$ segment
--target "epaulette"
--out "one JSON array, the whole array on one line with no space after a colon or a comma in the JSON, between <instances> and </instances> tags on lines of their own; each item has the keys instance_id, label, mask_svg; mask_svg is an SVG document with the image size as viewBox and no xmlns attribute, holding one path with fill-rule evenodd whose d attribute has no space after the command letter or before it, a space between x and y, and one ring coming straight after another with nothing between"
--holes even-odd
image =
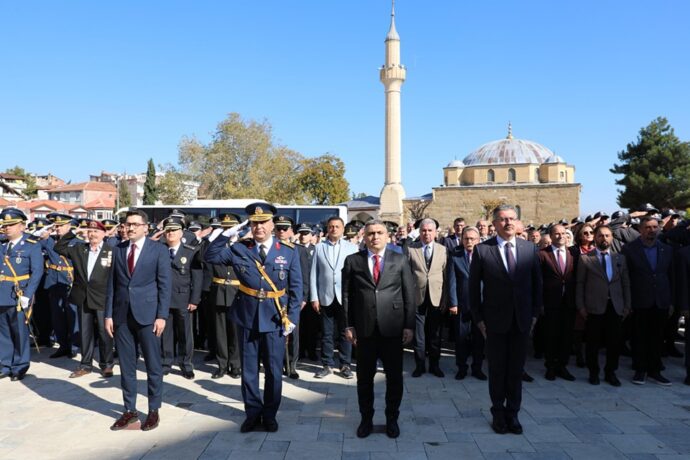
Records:
<instances>
[{"instance_id":1,"label":"epaulette","mask_svg":"<svg viewBox=\"0 0 690 460\"><path fill-rule=\"evenodd\" d=\"M183 248L184 247L186 248L194 251L198 249L198 247L191 245L187 244L183 244Z\"/></svg>"},{"instance_id":2,"label":"epaulette","mask_svg":"<svg viewBox=\"0 0 690 460\"><path fill-rule=\"evenodd\" d=\"M29 243L34 244L38 243L38 241L30 238L26 238L25 241Z\"/></svg>"},{"instance_id":3,"label":"epaulette","mask_svg":"<svg viewBox=\"0 0 690 460\"><path fill-rule=\"evenodd\" d=\"M284 246L288 247L292 249L294 249L295 245L294 244L287 240L280 240L280 244Z\"/></svg>"},{"instance_id":4,"label":"epaulette","mask_svg":"<svg viewBox=\"0 0 690 460\"><path fill-rule=\"evenodd\" d=\"M253 240L251 239L244 239L246 240L241 240L238 242L248 247L249 248L253 248L255 245Z\"/></svg>"}]
</instances>

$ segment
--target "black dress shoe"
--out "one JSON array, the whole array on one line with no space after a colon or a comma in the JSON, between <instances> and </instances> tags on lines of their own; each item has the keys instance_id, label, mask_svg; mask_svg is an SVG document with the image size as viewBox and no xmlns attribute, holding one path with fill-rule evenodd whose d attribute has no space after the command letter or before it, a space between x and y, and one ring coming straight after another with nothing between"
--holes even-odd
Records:
<instances>
[{"instance_id":1,"label":"black dress shoe","mask_svg":"<svg viewBox=\"0 0 690 460\"><path fill-rule=\"evenodd\" d=\"M241 369L237 368L232 368L229 373L229 375L230 377L235 379L241 377Z\"/></svg>"},{"instance_id":2,"label":"black dress shoe","mask_svg":"<svg viewBox=\"0 0 690 460\"><path fill-rule=\"evenodd\" d=\"M419 377L426 372L424 367L417 366L411 375L415 378Z\"/></svg>"},{"instance_id":3,"label":"black dress shoe","mask_svg":"<svg viewBox=\"0 0 690 460\"><path fill-rule=\"evenodd\" d=\"M556 378L556 374L555 370L551 369L548 369L545 374L545 379L550 381L554 381Z\"/></svg>"},{"instance_id":4,"label":"black dress shoe","mask_svg":"<svg viewBox=\"0 0 690 460\"><path fill-rule=\"evenodd\" d=\"M182 371L182 376L186 379L191 380L195 378L195 375L193 371Z\"/></svg>"},{"instance_id":5,"label":"black dress shoe","mask_svg":"<svg viewBox=\"0 0 690 460\"><path fill-rule=\"evenodd\" d=\"M498 434L505 434L509 431L508 430L507 426L503 417L494 416L493 419L491 426L494 432Z\"/></svg>"},{"instance_id":6,"label":"black dress shoe","mask_svg":"<svg viewBox=\"0 0 690 460\"><path fill-rule=\"evenodd\" d=\"M266 432L275 432L278 430L279 426L275 418L273 419L264 419L263 424L264 428Z\"/></svg>"},{"instance_id":7,"label":"black dress shoe","mask_svg":"<svg viewBox=\"0 0 690 460\"><path fill-rule=\"evenodd\" d=\"M465 370L458 370L455 376L455 379L458 380L463 380L467 375L467 371Z\"/></svg>"},{"instance_id":8,"label":"black dress shoe","mask_svg":"<svg viewBox=\"0 0 690 460\"><path fill-rule=\"evenodd\" d=\"M533 382L534 380L535 379L526 372L524 370L522 376L522 381L525 382Z\"/></svg>"},{"instance_id":9,"label":"black dress shoe","mask_svg":"<svg viewBox=\"0 0 690 460\"><path fill-rule=\"evenodd\" d=\"M556 375L561 378L567 381L575 381L575 377L565 368L560 368L562 369L559 369Z\"/></svg>"},{"instance_id":10,"label":"black dress shoe","mask_svg":"<svg viewBox=\"0 0 690 460\"><path fill-rule=\"evenodd\" d=\"M170 368L164 368L162 373L163 373L164 376L166 376L170 374L171 370Z\"/></svg>"},{"instance_id":11,"label":"black dress shoe","mask_svg":"<svg viewBox=\"0 0 690 460\"><path fill-rule=\"evenodd\" d=\"M389 438L395 438L399 437L400 433L399 425L398 424L396 419L388 419L386 425L386 433Z\"/></svg>"},{"instance_id":12,"label":"black dress shoe","mask_svg":"<svg viewBox=\"0 0 690 460\"><path fill-rule=\"evenodd\" d=\"M63 357L69 357L71 358L75 356L73 355L71 351L63 349L59 349L48 357L52 359Z\"/></svg>"},{"instance_id":13,"label":"black dress shoe","mask_svg":"<svg viewBox=\"0 0 690 460\"><path fill-rule=\"evenodd\" d=\"M212 374L211 378L214 379L219 379L226 375L226 371L222 369L218 369Z\"/></svg>"},{"instance_id":14,"label":"black dress shoe","mask_svg":"<svg viewBox=\"0 0 690 460\"><path fill-rule=\"evenodd\" d=\"M245 419L240 428L240 433L245 433L253 431L261 424L261 416L257 416L255 417L249 417Z\"/></svg>"},{"instance_id":15,"label":"black dress shoe","mask_svg":"<svg viewBox=\"0 0 690 460\"><path fill-rule=\"evenodd\" d=\"M26 374L24 373L20 373L22 374L15 374L11 376L10 380L13 381L19 381L23 380Z\"/></svg>"},{"instance_id":16,"label":"black dress shoe","mask_svg":"<svg viewBox=\"0 0 690 460\"><path fill-rule=\"evenodd\" d=\"M518 419L516 415L512 417L508 417L508 419L506 425L507 425L507 429L510 433L517 434L519 434L518 435L523 433L523 428Z\"/></svg>"},{"instance_id":17,"label":"black dress shoe","mask_svg":"<svg viewBox=\"0 0 690 460\"><path fill-rule=\"evenodd\" d=\"M480 369L475 369L477 370L473 370L471 375L479 380L484 381L485 381L488 379L485 373Z\"/></svg>"},{"instance_id":18,"label":"black dress shoe","mask_svg":"<svg viewBox=\"0 0 690 460\"><path fill-rule=\"evenodd\" d=\"M289 378L294 380L299 379L299 373L293 368L289 370L288 376Z\"/></svg>"},{"instance_id":19,"label":"black dress shoe","mask_svg":"<svg viewBox=\"0 0 690 460\"><path fill-rule=\"evenodd\" d=\"M605 376L605 381L611 385L615 387L619 387L621 386L621 382L613 372L607 372Z\"/></svg>"},{"instance_id":20,"label":"black dress shoe","mask_svg":"<svg viewBox=\"0 0 690 460\"><path fill-rule=\"evenodd\" d=\"M357 437L361 438L365 438L369 436L373 430L373 424L371 418L364 418L361 422L357 429Z\"/></svg>"},{"instance_id":21,"label":"black dress shoe","mask_svg":"<svg viewBox=\"0 0 690 460\"><path fill-rule=\"evenodd\" d=\"M600 384L600 380L598 374L593 374L591 373L588 380L591 385L598 385Z\"/></svg>"}]
</instances>

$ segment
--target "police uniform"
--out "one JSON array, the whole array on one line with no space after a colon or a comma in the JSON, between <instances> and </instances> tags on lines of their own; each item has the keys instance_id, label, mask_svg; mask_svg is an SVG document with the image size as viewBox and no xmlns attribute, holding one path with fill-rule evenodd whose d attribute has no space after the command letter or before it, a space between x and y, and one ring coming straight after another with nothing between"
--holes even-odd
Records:
<instances>
[{"instance_id":1,"label":"police uniform","mask_svg":"<svg viewBox=\"0 0 690 460\"><path fill-rule=\"evenodd\" d=\"M39 285L34 296L34 301L32 311L32 320L33 332L37 345L52 348L53 344L52 337L52 329L51 310L48 292L45 286L47 272L45 268ZM36 218L30 225L31 233L42 231L46 227L52 223L46 218ZM41 247L41 250L44 261L44 269L48 262L47 252ZM38 237L32 239L38 240Z\"/></svg>"},{"instance_id":2,"label":"police uniform","mask_svg":"<svg viewBox=\"0 0 690 460\"><path fill-rule=\"evenodd\" d=\"M320 341L319 337L321 333L321 321L318 315L310 305L308 305L301 309L299 328L299 358L307 357L312 360L317 360L316 348ZM300 263L302 271L303 281L303 290L305 302L309 302L309 288L310 272L315 249L315 245L310 242L306 245L298 244L295 245L300 254ZM298 226L297 233L301 234L312 233L312 227L307 223L303 223Z\"/></svg>"},{"instance_id":3,"label":"police uniform","mask_svg":"<svg viewBox=\"0 0 690 460\"><path fill-rule=\"evenodd\" d=\"M75 354L79 345L78 330L78 310L77 306L69 302L69 294L73 281L73 267L71 261L54 250L55 242L54 238L41 239L41 246L47 257L45 287L48 291L50 305L52 326L59 349L49 357L54 358L65 356L72 358ZM68 215L56 213L51 213L46 217L57 226L69 224L76 228L76 222ZM69 247L84 242L71 231L61 237L70 240Z\"/></svg>"},{"instance_id":4,"label":"police uniform","mask_svg":"<svg viewBox=\"0 0 690 460\"><path fill-rule=\"evenodd\" d=\"M29 369L30 361L30 335L27 316L30 312L29 307L30 300L34 295L43 275L43 260L40 245L25 233L13 241L9 239L0 246L0 378L10 377L14 380L21 380ZM27 217L19 210L10 207L0 212L0 226L4 227L25 222Z\"/></svg>"},{"instance_id":5,"label":"police uniform","mask_svg":"<svg viewBox=\"0 0 690 460\"><path fill-rule=\"evenodd\" d=\"M166 326L161 337L161 353L164 376L169 373L176 358L179 362L183 377L189 379L194 378L193 366L192 362L194 345L192 325L192 317L193 311L188 310L189 305L198 306L201 300L202 280L202 267L197 248L181 241L177 247L171 247L168 241L172 272L172 291L169 315L166 321ZM166 219L164 229L167 231L183 230L183 219L172 217Z\"/></svg>"},{"instance_id":6,"label":"police uniform","mask_svg":"<svg viewBox=\"0 0 690 460\"><path fill-rule=\"evenodd\" d=\"M206 253L206 261L213 264L232 265L240 283L237 294L230 310L230 316L237 326L242 366L242 392L247 418L240 428L242 432L253 431L262 421L266 431L276 431L278 427L275 417L281 400L282 380L281 374L285 350L285 333L289 333L290 323L298 323L302 296L302 276L298 254L291 245L283 244L268 235L264 241L246 240L227 247L228 236L220 235L211 244ZM274 207L266 203L255 203L244 208L252 223L268 222L276 212ZM259 391L259 360L264 364L265 380L263 400Z\"/></svg>"},{"instance_id":7,"label":"police uniform","mask_svg":"<svg viewBox=\"0 0 690 460\"><path fill-rule=\"evenodd\" d=\"M214 331L216 356L219 367L217 371L212 374L212 378L217 379L227 374L234 378L239 378L241 374L241 366L239 348L236 327L228 312L237 293L239 282L232 266L220 264L207 264L209 288L208 299L209 314ZM239 217L234 214L227 214L221 217L221 228L227 229L239 224ZM228 248L233 244L229 239L225 244Z\"/></svg>"}]
</instances>

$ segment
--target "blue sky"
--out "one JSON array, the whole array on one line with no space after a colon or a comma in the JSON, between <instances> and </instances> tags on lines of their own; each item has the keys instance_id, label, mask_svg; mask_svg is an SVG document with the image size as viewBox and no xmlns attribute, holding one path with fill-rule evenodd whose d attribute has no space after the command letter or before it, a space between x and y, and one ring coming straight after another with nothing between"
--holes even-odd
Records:
<instances>
[{"instance_id":1,"label":"blue sky","mask_svg":"<svg viewBox=\"0 0 690 460\"><path fill-rule=\"evenodd\" d=\"M236 2L232 1L2 2L0 15L0 170L19 164L32 172L51 173L78 182L101 170L142 172L150 156L157 163L176 162L180 138L192 134L205 141L228 112L240 112L245 118L268 119L279 142L310 157L330 152L344 159L352 191L378 195L383 182L384 96L377 69L384 61L384 39L389 25L390 2L385 0L328 1L324 0ZM483 143L505 137L508 121L512 121L514 136L542 143L576 166L576 179L582 183L581 213L617 209L615 179L608 171L619 152L656 116L666 116L682 140L690 140L690 26L690 3L680 0L670 1L486 2L397 0L396 21L408 77L402 91L403 181L408 196L423 195L442 182L442 167L455 158L461 159Z\"/></svg>"}]
</instances>

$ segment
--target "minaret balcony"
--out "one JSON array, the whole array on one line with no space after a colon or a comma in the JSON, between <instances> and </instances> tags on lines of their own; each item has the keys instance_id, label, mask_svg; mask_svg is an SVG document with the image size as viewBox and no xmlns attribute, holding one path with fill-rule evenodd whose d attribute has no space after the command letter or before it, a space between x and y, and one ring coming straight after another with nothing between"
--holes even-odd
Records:
<instances>
[{"instance_id":1,"label":"minaret balcony","mask_svg":"<svg viewBox=\"0 0 690 460\"><path fill-rule=\"evenodd\" d=\"M388 67L382 67L380 70L380 77L381 81L392 80L405 80L406 76L406 70L404 66L398 65L393 65Z\"/></svg>"}]
</instances>

